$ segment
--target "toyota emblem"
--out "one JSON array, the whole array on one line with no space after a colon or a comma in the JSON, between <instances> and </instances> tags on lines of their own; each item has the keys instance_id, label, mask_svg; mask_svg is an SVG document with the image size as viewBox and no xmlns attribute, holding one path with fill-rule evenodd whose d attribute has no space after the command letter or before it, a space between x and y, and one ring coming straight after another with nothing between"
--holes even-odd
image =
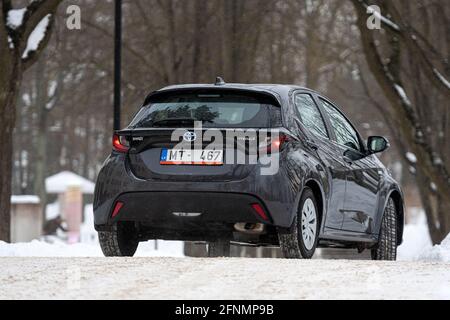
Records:
<instances>
[{"instance_id":1,"label":"toyota emblem","mask_svg":"<svg viewBox=\"0 0 450 320\"><path fill-rule=\"evenodd\" d=\"M188 132L190 131L186 132L183 136L183 139L188 142L192 142L196 140L197 138L197 136L195 132Z\"/></svg>"}]
</instances>

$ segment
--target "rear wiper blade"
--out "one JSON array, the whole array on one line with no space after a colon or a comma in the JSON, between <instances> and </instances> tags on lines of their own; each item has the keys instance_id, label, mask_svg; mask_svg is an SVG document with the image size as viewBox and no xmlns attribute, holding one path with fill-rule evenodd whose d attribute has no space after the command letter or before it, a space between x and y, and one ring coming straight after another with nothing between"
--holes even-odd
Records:
<instances>
[{"instance_id":1,"label":"rear wiper blade","mask_svg":"<svg viewBox=\"0 0 450 320\"><path fill-rule=\"evenodd\" d=\"M169 119L166 119L152 122L151 125L154 126L159 126L166 125L164 126L178 124L183 124L188 123L193 125L194 122L197 121L205 122L210 123L214 123L214 121L210 120L206 120L190 118L173 118Z\"/></svg>"},{"instance_id":2,"label":"rear wiper blade","mask_svg":"<svg viewBox=\"0 0 450 320\"><path fill-rule=\"evenodd\" d=\"M152 126L164 126L178 124L191 123L193 124L198 119L190 118L172 118L168 119L160 120L152 122Z\"/></svg>"}]
</instances>

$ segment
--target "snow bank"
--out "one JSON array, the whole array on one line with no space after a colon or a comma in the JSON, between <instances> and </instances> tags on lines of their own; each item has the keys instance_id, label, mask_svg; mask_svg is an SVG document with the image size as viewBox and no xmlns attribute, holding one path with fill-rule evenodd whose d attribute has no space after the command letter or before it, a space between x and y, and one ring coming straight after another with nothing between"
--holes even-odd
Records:
<instances>
[{"instance_id":1,"label":"snow bank","mask_svg":"<svg viewBox=\"0 0 450 320\"><path fill-rule=\"evenodd\" d=\"M0 242L0 256L5 257L96 257L101 256L101 251L99 247L82 244L68 245L61 242L59 243L48 243L35 240L29 243L22 243L8 244L4 242Z\"/></svg>"},{"instance_id":2,"label":"snow bank","mask_svg":"<svg viewBox=\"0 0 450 320\"><path fill-rule=\"evenodd\" d=\"M431 248L432 249L425 250L419 255L418 260L432 261L449 262L450 264L450 233L442 242L440 245L437 245Z\"/></svg>"},{"instance_id":3,"label":"snow bank","mask_svg":"<svg viewBox=\"0 0 450 320\"><path fill-rule=\"evenodd\" d=\"M99 244L85 244L81 243L70 245L60 242L51 243L35 240L29 243L24 243L8 244L4 242L0 242L0 257L103 257ZM183 257L183 242L157 241L157 249L155 249L155 241L150 241L148 242L140 243L136 256L141 257Z\"/></svg>"},{"instance_id":4,"label":"snow bank","mask_svg":"<svg viewBox=\"0 0 450 320\"><path fill-rule=\"evenodd\" d=\"M417 220L410 224L405 225L403 240L403 244L398 249L398 260L407 261L429 261L450 262L450 233L441 244L433 247L428 228L425 214L422 209L421 213L418 215Z\"/></svg>"},{"instance_id":5,"label":"snow bank","mask_svg":"<svg viewBox=\"0 0 450 320\"><path fill-rule=\"evenodd\" d=\"M398 260L405 261L412 261L416 260L420 257L422 253L432 248L432 243L430 238L425 216L421 216L418 222L414 224L409 224L405 226L404 231L403 239L403 243L398 249Z\"/></svg>"}]
</instances>

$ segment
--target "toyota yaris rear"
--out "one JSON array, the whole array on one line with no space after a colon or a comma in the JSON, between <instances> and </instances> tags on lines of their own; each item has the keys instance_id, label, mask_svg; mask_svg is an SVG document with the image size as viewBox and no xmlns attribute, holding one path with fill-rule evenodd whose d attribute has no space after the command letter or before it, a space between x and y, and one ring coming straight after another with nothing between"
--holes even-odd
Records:
<instances>
[{"instance_id":1,"label":"toyota yaris rear","mask_svg":"<svg viewBox=\"0 0 450 320\"><path fill-rule=\"evenodd\" d=\"M103 252L107 256L133 256L140 241L155 239L207 242L209 256L229 256L230 243L260 246L281 246L286 257L311 257L319 241L330 180L308 136L298 135L303 124L295 122L290 99L291 88L287 87L228 85L213 85L169 87L149 95L129 126L113 135L113 152L105 162L97 180L94 205L95 222Z\"/></svg>"}]
</instances>

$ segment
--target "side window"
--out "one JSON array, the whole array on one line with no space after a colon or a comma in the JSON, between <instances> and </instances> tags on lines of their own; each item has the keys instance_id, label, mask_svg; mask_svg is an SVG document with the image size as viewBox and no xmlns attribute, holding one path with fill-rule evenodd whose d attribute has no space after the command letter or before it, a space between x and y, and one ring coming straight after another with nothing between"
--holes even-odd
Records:
<instances>
[{"instance_id":1,"label":"side window","mask_svg":"<svg viewBox=\"0 0 450 320\"><path fill-rule=\"evenodd\" d=\"M340 144L354 149L360 151L360 145L357 132L344 116L336 108L326 101L322 99L320 99L321 102L330 119L337 141Z\"/></svg>"},{"instance_id":2,"label":"side window","mask_svg":"<svg viewBox=\"0 0 450 320\"><path fill-rule=\"evenodd\" d=\"M320 112L311 95L307 94L297 94L295 97L295 104L300 116L302 124L308 129L314 133L323 137L328 138L328 136L325 124Z\"/></svg>"}]
</instances>

